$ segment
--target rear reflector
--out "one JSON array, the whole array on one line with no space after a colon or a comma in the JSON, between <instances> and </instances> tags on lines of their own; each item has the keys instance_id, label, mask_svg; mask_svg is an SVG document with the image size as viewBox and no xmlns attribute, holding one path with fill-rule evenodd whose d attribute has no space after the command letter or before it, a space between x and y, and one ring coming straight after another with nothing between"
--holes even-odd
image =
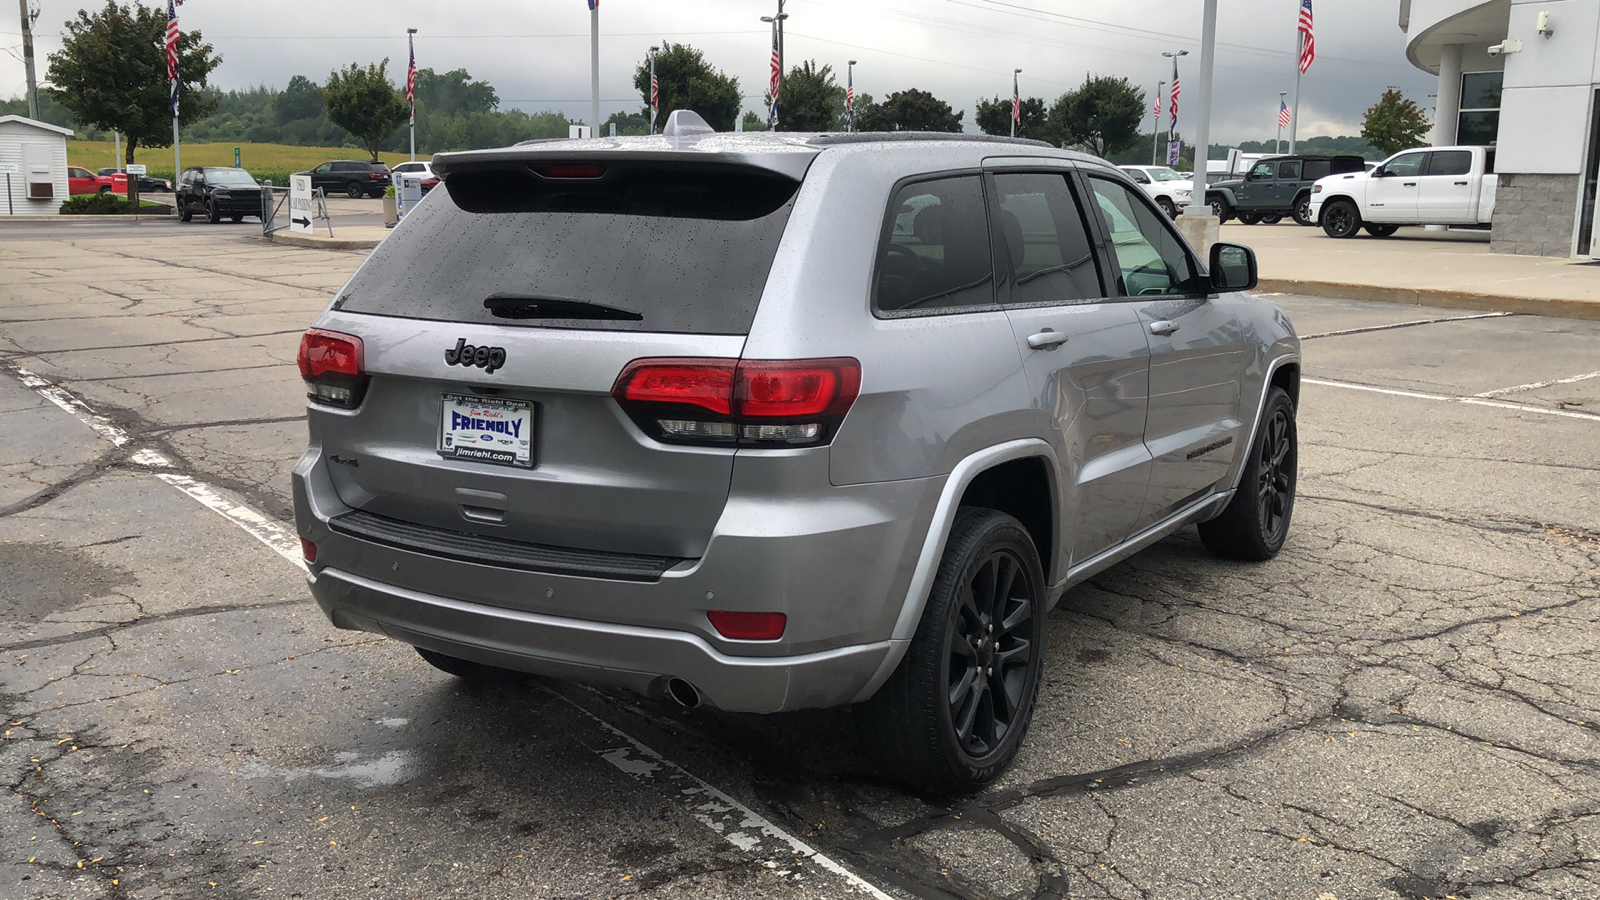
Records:
<instances>
[{"instance_id":1,"label":"rear reflector","mask_svg":"<svg viewBox=\"0 0 1600 900\"><path fill-rule=\"evenodd\" d=\"M786 615L782 613L725 611L708 611L707 617L717 632L725 638L736 640L776 640L782 637L786 626Z\"/></svg>"},{"instance_id":2,"label":"rear reflector","mask_svg":"<svg viewBox=\"0 0 1600 900\"><path fill-rule=\"evenodd\" d=\"M317 547L315 543L305 538L300 539L303 557L307 563L314 563L317 558Z\"/></svg>"}]
</instances>

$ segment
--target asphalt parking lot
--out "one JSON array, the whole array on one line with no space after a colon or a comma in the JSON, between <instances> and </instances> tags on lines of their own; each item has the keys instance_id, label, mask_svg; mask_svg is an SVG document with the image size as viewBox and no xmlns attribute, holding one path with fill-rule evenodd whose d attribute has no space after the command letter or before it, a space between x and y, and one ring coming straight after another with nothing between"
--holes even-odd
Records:
<instances>
[{"instance_id":1,"label":"asphalt parking lot","mask_svg":"<svg viewBox=\"0 0 1600 900\"><path fill-rule=\"evenodd\" d=\"M1287 548L1272 563L1239 566L1210 558L1191 528L1069 592L1050 619L1046 679L1032 733L1016 766L992 790L960 802L912 796L870 768L857 750L849 710L764 717L681 711L640 698L554 683L468 690L390 640L332 629L308 598L292 536L288 472L305 444L297 338L365 254L263 244L254 226L0 226L0 778L0 895L10 898L500 897L1295 898L1600 898L1600 323L1277 295L1305 339L1300 496Z\"/></svg>"}]
</instances>

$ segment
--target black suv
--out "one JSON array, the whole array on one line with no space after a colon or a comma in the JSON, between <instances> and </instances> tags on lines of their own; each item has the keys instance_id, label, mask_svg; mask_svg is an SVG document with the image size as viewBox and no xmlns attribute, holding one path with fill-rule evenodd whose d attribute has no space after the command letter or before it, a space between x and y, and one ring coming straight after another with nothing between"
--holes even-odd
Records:
<instances>
[{"instance_id":1,"label":"black suv","mask_svg":"<svg viewBox=\"0 0 1600 900\"><path fill-rule=\"evenodd\" d=\"M1223 222L1235 217L1245 224L1275 224L1286 216L1292 216L1299 225L1310 226L1316 225L1309 212L1309 201L1312 185L1319 179L1330 175L1364 171L1365 159L1353 155L1331 156L1296 155L1272 157L1258 161L1242 179L1236 178L1220 181L1207 187L1206 198L1213 214Z\"/></svg>"},{"instance_id":2,"label":"black suv","mask_svg":"<svg viewBox=\"0 0 1600 900\"><path fill-rule=\"evenodd\" d=\"M353 199L358 199L365 195L375 198L381 197L391 181L391 170L381 162L338 160L323 163L308 172L297 173L311 176L313 190L320 188L327 194L342 193Z\"/></svg>"},{"instance_id":3,"label":"black suv","mask_svg":"<svg viewBox=\"0 0 1600 900\"><path fill-rule=\"evenodd\" d=\"M265 191L245 169L230 167L192 167L184 170L180 175L175 194L175 200L180 220L188 223L196 213L203 213L211 224L218 224L225 216L238 223L246 216L261 218Z\"/></svg>"}]
</instances>

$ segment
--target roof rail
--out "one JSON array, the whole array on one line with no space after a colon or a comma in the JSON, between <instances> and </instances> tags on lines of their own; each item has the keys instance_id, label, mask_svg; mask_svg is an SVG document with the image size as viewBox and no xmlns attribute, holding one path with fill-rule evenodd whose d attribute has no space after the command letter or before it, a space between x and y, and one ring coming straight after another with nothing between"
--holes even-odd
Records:
<instances>
[{"instance_id":1,"label":"roof rail","mask_svg":"<svg viewBox=\"0 0 1600 900\"><path fill-rule=\"evenodd\" d=\"M977 135L958 132L935 132L906 131L902 132L856 132L819 134L808 139L807 143L818 146L865 143L904 141L958 141L1009 144L1042 147L1055 149L1054 145L1040 140L989 135Z\"/></svg>"}]
</instances>

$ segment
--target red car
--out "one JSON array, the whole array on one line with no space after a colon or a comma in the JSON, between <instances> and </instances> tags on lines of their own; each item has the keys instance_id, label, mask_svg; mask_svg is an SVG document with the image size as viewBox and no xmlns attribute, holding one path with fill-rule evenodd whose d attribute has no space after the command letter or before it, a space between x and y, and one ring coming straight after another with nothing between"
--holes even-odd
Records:
<instances>
[{"instance_id":1,"label":"red car","mask_svg":"<svg viewBox=\"0 0 1600 900\"><path fill-rule=\"evenodd\" d=\"M69 182L69 195L108 193L113 190L113 183L111 177L101 176L81 167L68 166Z\"/></svg>"}]
</instances>

